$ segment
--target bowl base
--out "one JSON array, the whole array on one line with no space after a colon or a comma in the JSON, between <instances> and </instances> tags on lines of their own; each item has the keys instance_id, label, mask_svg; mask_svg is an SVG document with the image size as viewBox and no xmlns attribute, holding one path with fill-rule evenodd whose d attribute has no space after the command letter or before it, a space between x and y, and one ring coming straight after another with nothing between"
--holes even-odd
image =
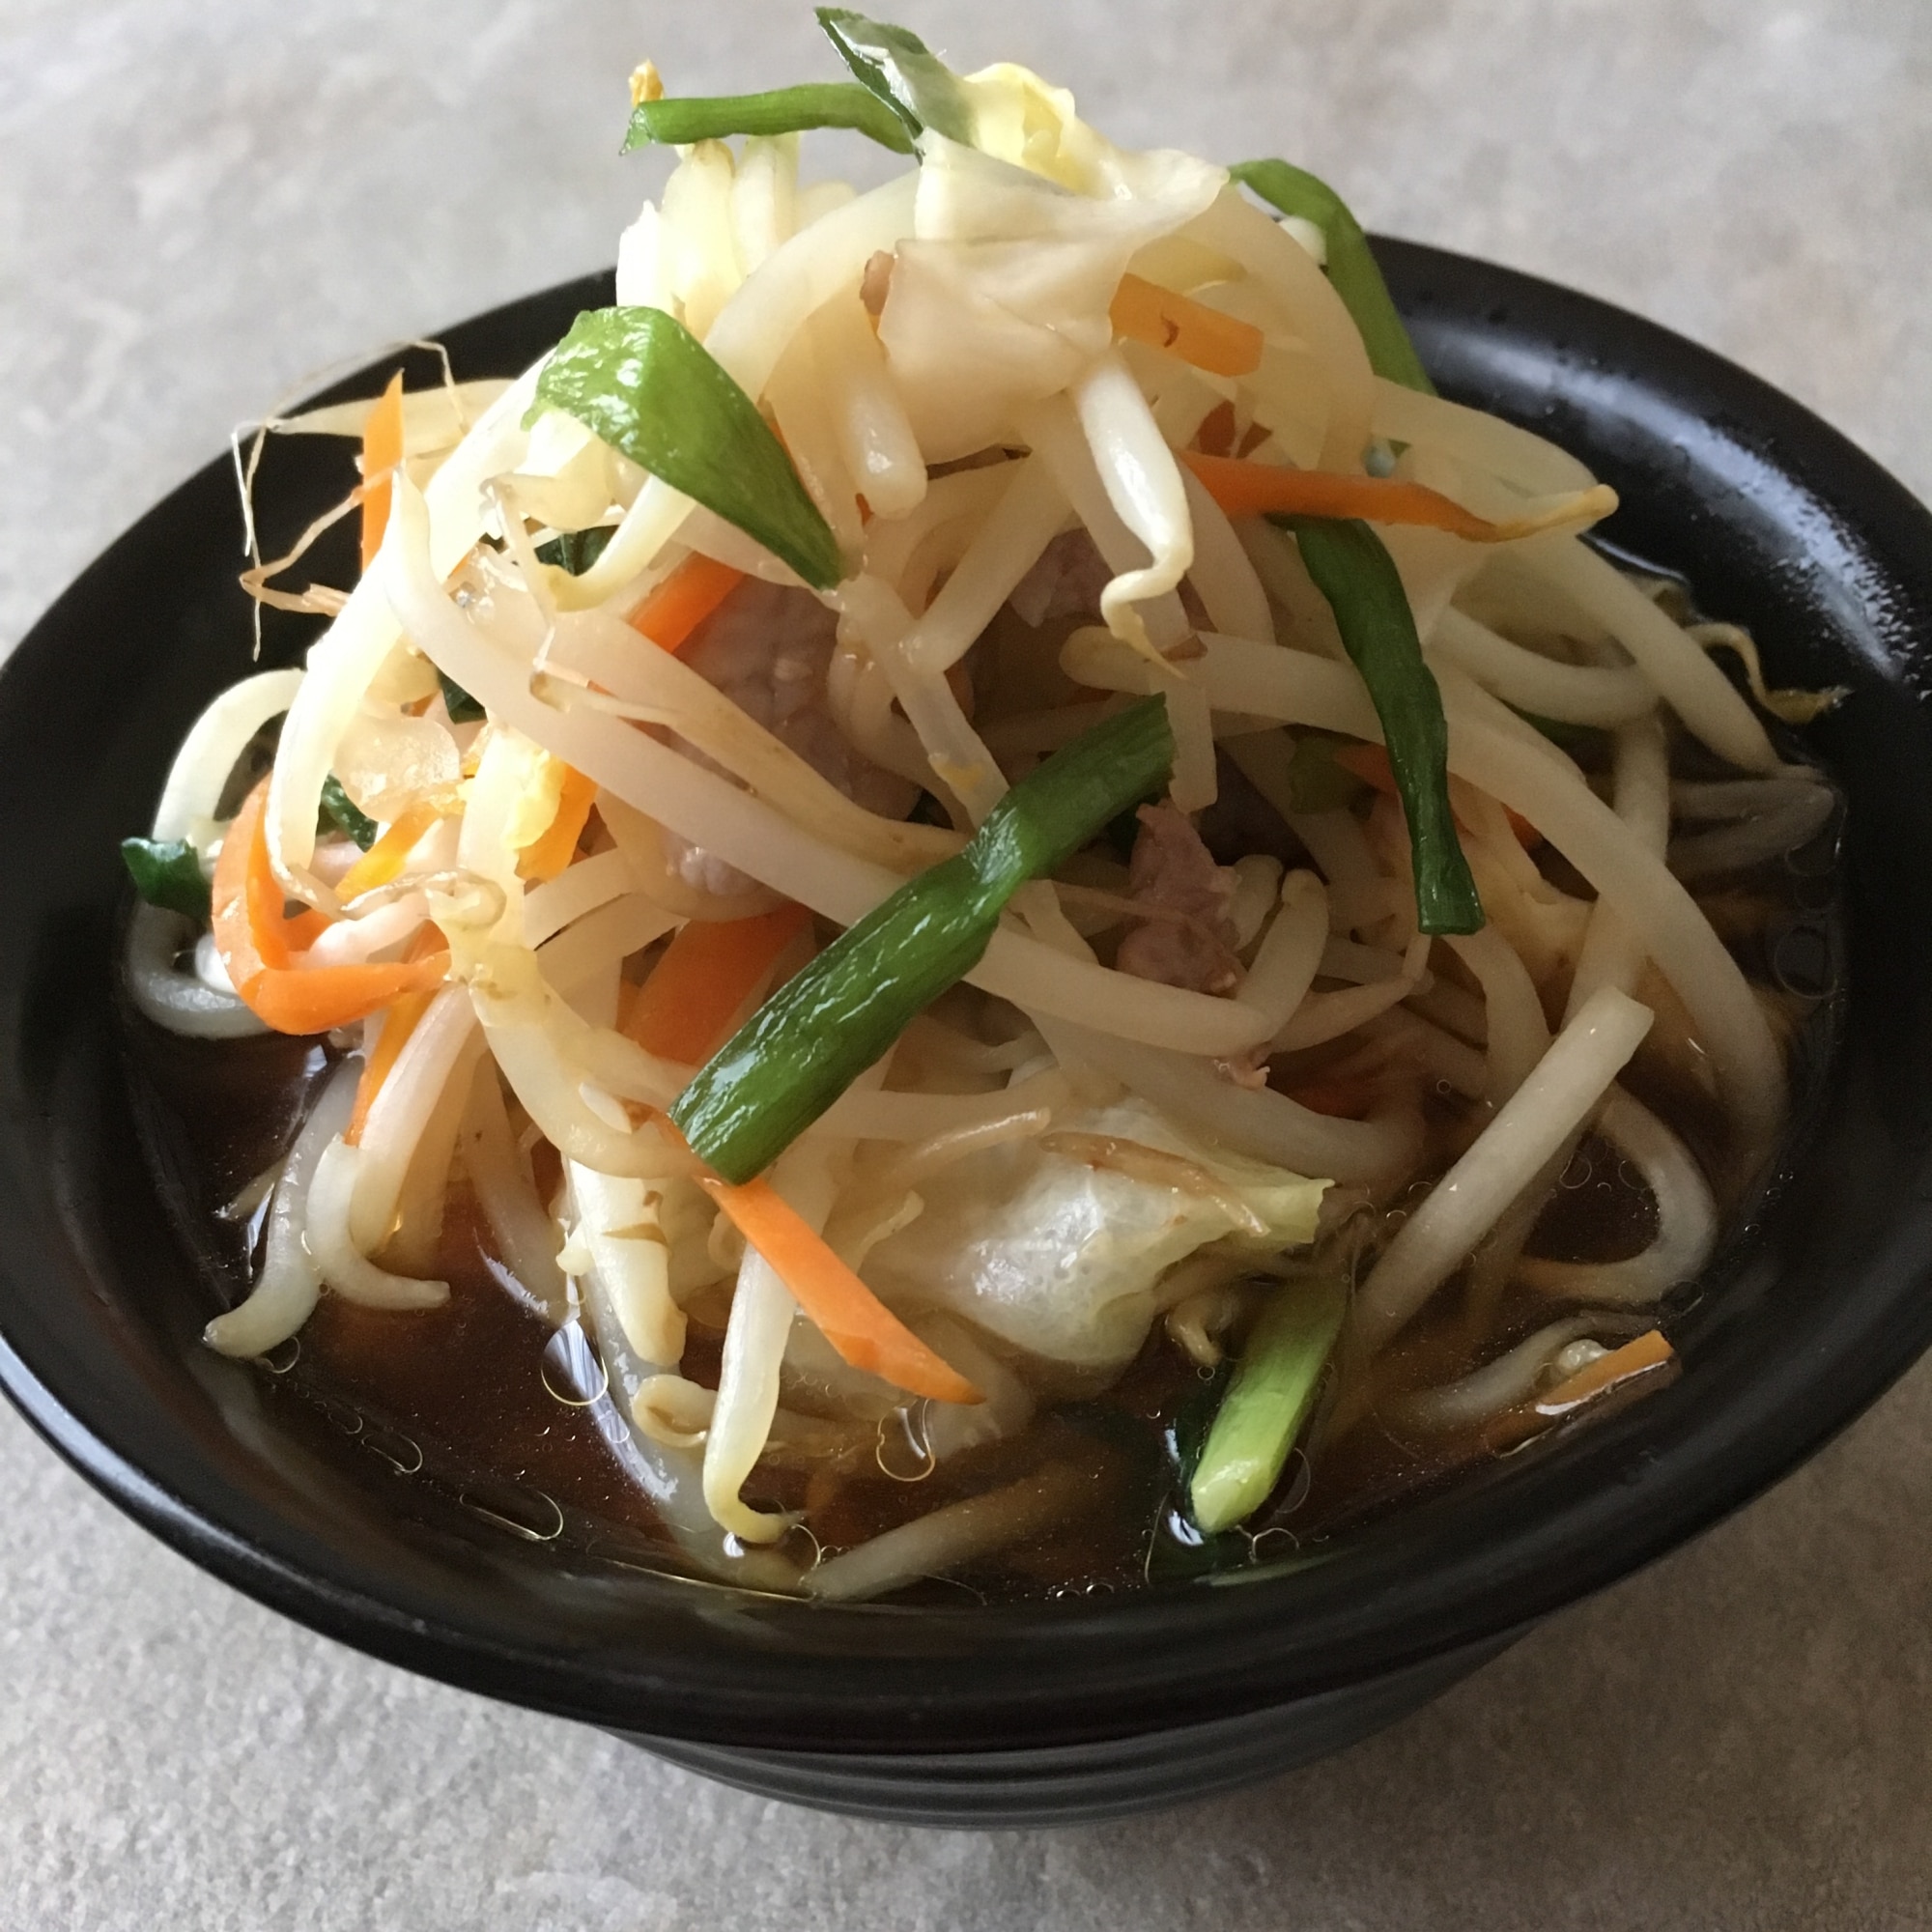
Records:
<instances>
[{"instance_id":1,"label":"bowl base","mask_svg":"<svg viewBox=\"0 0 1932 1932\"><path fill-rule=\"evenodd\" d=\"M1520 1632L1359 1684L1239 1717L1137 1736L1049 1748L913 1754L861 1753L737 1747L617 1732L612 1734L680 1767L754 1795L867 1820L958 1830L990 1830L1096 1823L1191 1803L1266 1779L1350 1747L1408 1715L1497 1656Z\"/></svg>"}]
</instances>

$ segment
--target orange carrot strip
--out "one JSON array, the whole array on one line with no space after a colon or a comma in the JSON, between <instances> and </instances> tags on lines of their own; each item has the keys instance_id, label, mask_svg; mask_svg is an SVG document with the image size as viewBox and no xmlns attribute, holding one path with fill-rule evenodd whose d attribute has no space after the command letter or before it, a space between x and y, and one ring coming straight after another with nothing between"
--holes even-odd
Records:
<instances>
[{"instance_id":1,"label":"orange carrot strip","mask_svg":"<svg viewBox=\"0 0 1932 1932\"><path fill-rule=\"evenodd\" d=\"M284 922L284 935L295 952L306 951L333 923L327 916L313 908L304 908L300 913L287 917Z\"/></svg>"},{"instance_id":2,"label":"orange carrot strip","mask_svg":"<svg viewBox=\"0 0 1932 1932\"><path fill-rule=\"evenodd\" d=\"M350 1123L344 1135L349 1144L357 1146L373 1103L392 1071L402 1051L439 989L428 987L401 996L386 1009L374 1051L368 1055L358 1082ZM440 930L427 922L405 950L405 959L413 964L445 951Z\"/></svg>"},{"instance_id":3,"label":"orange carrot strip","mask_svg":"<svg viewBox=\"0 0 1932 1932\"><path fill-rule=\"evenodd\" d=\"M310 969L292 968L292 930L304 930L308 922L285 918L283 891L270 867L266 840L267 779L248 796L225 835L213 887L212 923L216 949L237 994L273 1030L296 1035L318 1034L354 1023L403 995L440 984L448 966L446 952L414 963L365 963Z\"/></svg>"},{"instance_id":4,"label":"orange carrot strip","mask_svg":"<svg viewBox=\"0 0 1932 1932\"><path fill-rule=\"evenodd\" d=\"M1362 520L1387 525L1409 525L1439 528L1472 542L1492 543L1514 540L1557 526L1581 526L1608 514L1617 506L1615 493L1599 484L1522 517L1496 523L1478 516L1439 492L1404 480L1299 469L1192 451L1179 453L1225 513L1232 518L1277 514Z\"/></svg>"},{"instance_id":5,"label":"orange carrot strip","mask_svg":"<svg viewBox=\"0 0 1932 1932\"><path fill-rule=\"evenodd\" d=\"M803 905L787 904L768 913L735 921L687 923L676 934L639 993L624 1020L624 1032L650 1054L683 1065L701 1065L717 1047L742 1006L751 998L784 950L805 927L810 915Z\"/></svg>"},{"instance_id":6,"label":"orange carrot strip","mask_svg":"<svg viewBox=\"0 0 1932 1932\"><path fill-rule=\"evenodd\" d=\"M682 648L699 624L711 614L743 578L743 572L694 552L647 596L628 619L633 628L665 650L674 653Z\"/></svg>"},{"instance_id":7,"label":"orange carrot strip","mask_svg":"<svg viewBox=\"0 0 1932 1932\"><path fill-rule=\"evenodd\" d=\"M378 553L387 525L394 473L404 455L403 376L398 370L372 410L363 429L360 548L361 566L366 571Z\"/></svg>"},{"instance_id":8,"label":"orange carrot strip","mask_svg":"<svg viewBox=\"0 0 1932 1932\"><path fill-rule=\"evenodd\" d=\"M773 1269L842 1359L913 1394L950 1403L973 1404L983 1400L982 1394L899 1321L834 1251L763 1179L734 1185L706 1170L697 1177L720 1208Z\"/></svg>"},{"instance_id":9,"label":"orange carrot strip","mask_svg":"<svg viewBox=\"0 0 1932 1932\"><path fill-rule=\"evenodd\" d=\"M270 971L243 998L273 1030L302 1037L324 1033L355 1023L408 992L440 986L446 976L449 960L446 951L417 964L371 963L304 970Z\"/></svg>"},{"instance_id":10,"label":"orange carrot strip","mask_svg":"<svg viewBox=\"0 0 1932 1932\"><path fill-rule=\"evenodd\" d=\"M421 798L406 808L376 841L337 883L338 897L345 902L390 882L400 873L411 849L445 812L445 801Z\"/></svg>"},{"instance_id":11,"label":"orange carrot strip","mask_svg":"<svg viewBox=\"0 0 1932 1932\"><path fill-rule=\"evenodd\" d=\"M1252 373L1262 361L1265 341L1260 328L1130 273L1122 275L1109 310L1113 332L1167 352L1193 366L1232 379Z\"/></svg>"},{"instance_id":12,"label":"orange carrot strip","mask_svg":"<svg viewBox=\"0 0 1932 1932\"><path fill-rule=\"evenodd\" d=\"M281 892L270 867L263 833L269 781L266 778L244 801L223 839L213 883L211 923L215 946L233 986L245 998L242 988L271 968L286 967L289 952L281 912Z\"/></svg>"},{"instance_id":13,"label":"orange carrot strip","mask_svg":"<svg viewBox=\"0 0 1932 1932\"><path fill-rule=\"evenodd\" d=\"M1672 1361L1675 1352L1661 1331L1652 1329L1598 1359L1534 1400L1534 1407L1540 1414L1559 1414L1569 1411L1616 1383Z\"/></svg>"},{"instance_id":14,"label":"orange carrot strip","mask_svg":"<svg viewBox=\"0 0 1932 1932\"><path fill-rule=\"evenodd\" d=\"M598 791L597 782L566 765L556 811L548 829L536 841L523 850L517 863L520 876L534 883L550 880L564 870L572 860Z\"/></svg>"},{"instance_id":15,"label":"orange carrot strip","mask_svg":"<svg viewBox=\"0 0 1932 1932\"><path fill-rule=\"evenodd\" d=\"M400 997L388 1008L373 1051L368 1054L358 1080L350 1122L343 1137L352 1146L358 1145L375 1100L395 1066L404 1047L435 996L435 988L425 988Z\"/></svg>"}]
</instances>

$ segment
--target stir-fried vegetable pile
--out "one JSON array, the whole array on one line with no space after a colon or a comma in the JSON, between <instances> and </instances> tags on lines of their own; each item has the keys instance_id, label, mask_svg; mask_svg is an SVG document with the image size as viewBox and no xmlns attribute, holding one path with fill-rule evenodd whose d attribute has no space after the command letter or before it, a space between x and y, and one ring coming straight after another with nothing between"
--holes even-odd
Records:
<instances>
[{"instance_id":1,"label":"stir-fried vegetable pile","mask_svg":"<svg viewBox=\"0 0 1932 1932\"><path fill-rule=\"evenodd\" d=\"M627 147L676 146L669 182L621 239L615 297L514 381L431 386L270 427L360 437L361 578L350 591L274 587L293 557L249 572L259 597L328 617L302 668L257 675L217 697L185 743L149 838L128 839L136 1000L179 1033L327 1035L340 1067L271 1177L256 1292L208 1330L224 1353L258 1356L300 1328L324 1292L383 1310L437 1308L446 1202L467 1189L516 1293L600 1362L608 1433L691 1565L760 1586L867 1595L1048 1535L1110 1479L1065 1456L836 1553L791 1537L899 1418L933 1466L1026 1439L1037 1415L1103 1390L1149 1349L1239 1359L1176 1493L1201 1538L1278 1510L1292 1450L1347 1435L1460 1281L1473 1315L1414 1426L1523 1434L1668 1362L1641 1312L1702 1263L1716 1226L1713 1190L1673 1131L1617 1081L1635 1053L1692 1067L1748 1166L1779 1127L1785 1074L1771 1019L1689 890L1681 846L1734 869L1816 833L1831 794L1778 756L1750 707L1657 599L1577 540L1616 500L1561 450L1435 394L1356 221L1330 189L1294 166L1118 149L1023 68L956 74L905 30L820 9L849 78L725 99L672 99L640 68ZM1656 1199L1657 1239L1607 1288L1526 1251L1541 1200L1587 1132L1622 1148ZM801 133L853 128L912 164L868 194L801 174ZM1727 775L1689 807L1669 791L1664 718ZM1538 1270L1572 1314L1522 1332L1496 1310ZM723 1329L716 1373L686 1373L689 1328ZM242 756L279 718L269 776L247 784ZM805 1500L775 1503L808 1441ZM1669 844L1673 810L1722 828Z\"/></svg>"}]
</instances>

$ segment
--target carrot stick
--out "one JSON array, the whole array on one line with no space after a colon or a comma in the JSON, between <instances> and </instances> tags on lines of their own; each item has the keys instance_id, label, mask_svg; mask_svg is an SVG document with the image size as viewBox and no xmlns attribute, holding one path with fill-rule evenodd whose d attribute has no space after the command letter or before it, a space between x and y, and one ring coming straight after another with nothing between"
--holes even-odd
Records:
<instances>
[{"instance_id":1,"label":"carrot stick","mask_svg":"<svg viewBox=\"0 0 1932 1932\"><path fill-rule=\"evenodd\" d=\"M392 378L366 421L363 429L360 548L361 567L366 571L376 555L386 528L392 493L392 477L404 455L403 377L399 370Z\"/></svg>"},{"instance_id":2,"label":"carrot stick","mask_svg":"<svg viewBox=\"0 0 1932 1932\"><path fill-rule=\"evenodd\" d=\"M444 980L449 962L446 951L418 963L371 963L304 970L272 970L265 974L242 998L272 1029L290 1035L312 1036L351 1025L408 992L439 986Z\"/></svg>"},{"instance_id":3,"label":"carrot stick","mask_svg":"<svg viewBox=\"0 0 1932 1932\"><path fill-rule=\"evenodd\" d=\"M284 922L284 933L293 952L301 952L311 946L334 922L315 908L304 908L300 913L287 917Z\"/></svg>"},{"instance_id":4,"label":"carrot stick","mask_svg":"<svg viewBox=\"0 0 1932 1932\"><path fill-rule=\"evenodd\" d=\"M1230 378L1248 375L1260 366L1265 342L1260 328L1130 273L1122 275L1109 311L1114 333L1163 350L1198 368Z\"/></svg>"},{"instance_id":5,"label":"carrot stick","mask_svg":"<svg viewBox=\"0 0 1932 1932\"><path fill-rule=\"evenodd\" d=\"M1660 1330L1650 1329L1595 1361L1548 1391L1490 1416L1480 1428L1480 1441L1491 1451L1503 1452L1602 1401L1612 1389L1623 1388L1627 1397L1673 1379L1681 1368L1672 1346Z\"/></svg>"},{"instance_id":6,"label":"carrot stick","mask_svg":"<svg viewBox=\"0 0 1932 1932\"><path fill-rule=\"evenodd\" d=\"M338 897L345 903L367 892L391 882L401 871L409 852L445 811L446 801L436 799L419 799L405 809L362 857L344 874L337 886Z\"/></svg>"},{"instance_id":7,"label":"carrot stick","mask_svg":"<svg viewBox=\"0 0 1932 1932\"><path fill-rule=\"evenodd\" d=\"M374 1049L367 1056L357 1083L351 1119L343 1137L350 1146L358 1145L376 1097L390 1075L404 1048L435 996L435 988L426 988L399 997L386 1010Z\"/></svg>"},{"instance_id":8,"label":"carrot stick","mask_svg":"<svg viewBox=\"0 0 1932 1932\"><path fill-rule=\"evenodd\" d=\"M1184 450L1179 455L1230 519L1265 515L1293 515L1439 528L1472 542L1494 543L1515 540L1553 526L1587 525L1616 508L1616 494L1601 484L1576 493L1525 516L1497 523L1478 516L1437 491L1407 481L1301 469Z\"/></svg>"},{"instance_id":9,"label":"carrot stick","mask_svg":"<svg viewBox=\"0 0 1932 1932\"><path fill-rule=\"evenodd\" d=\"M598 791L597 782L566 765L556 811L548 829L536 841L523 850L518 861L519 875L527 880L539 883L554 878L567 867L575 852Z\"/></svg>"},{"instance_id":10,"label":"carrot stick","mask_svg":"<svg viewBox=\"0 0 1932 1932\"><path fill-rule=\"evenodd\" d=\"M804 906L789 903L769 913L736 921L687 923L672 939L651 975L641 985L624 1021L624 1032L649 1053L682 1065L701 1065L724 1038L742 1007L753 995L777 960L807 924L810 915Z\"/></svg>"},{"instance_id":11,"label":"carrot stick","mask_svg":"<svg viewBox=\"0 0 1932 1932\"><path fill-rule=\"evenodd\" d=\"M770 1265L842 1359L911 1393L945 1402L970 1404L983 1400L981 1393L902 1324L815 1232L761 1179L734 1186L706 1169L697 1178L724 1214Z\"/></svg>"},{"instance_id":12,"label":"carrot stick","mask_svg":"<svg viewBox=\"0 0 1932 1932\"><path fill-rule=\"evenodd\" d=\"M375 1100L392 1071L409 1039L436 995L437 987L427 987L400 996L384 1012L374 1049L368 1054L358 1082L350 1123L343 1138L351 1145L357 1145ZM413 964L444 951L440 930L432 923L425 923L405 952L405 960Z\"/></svg>"},{"instance_id":13,"label":"carrot stick","mask_svg":"<svg viewBox=\"0 0 1932 1932\"><path fill-rule=\"evenodd\" d=\"M266 778L247 798L224 836L213 889L212 922L214 943L235 991L272 1030L309 1036L354 1023L403 995L440 984L449 962L446 952L413 963L366 963L308 969L291 967L295 934L306 931L309 921L285 917L283 892L270 867L266 840L266 809L269 781Z\"/></svg>"},{"instance_id":14,"label":"carrot stick","mask_svg":"<svg viewBox=\"0 0 1932 1932\"><path fill-rule=\"evenodd\" d=\"M1542 1415L1566 1413L1618 1382L1671 1362L1675 1351L1660 1330L1651 1329L1592 1363L1535 1399L1533 1406Z\"/></svg>"},{"instance_id":15,"label":"carrot stick","mask_svg":"<svg viewBox=\"0 0 1932 1932\"><path fill-rule=\"evenodd\" d=\"M633 628L663 649L674 653L681 649L700 623L713 612L743 578L743 572L694 552L649 593L628 618Z\"/></svg>"}]
</instances>

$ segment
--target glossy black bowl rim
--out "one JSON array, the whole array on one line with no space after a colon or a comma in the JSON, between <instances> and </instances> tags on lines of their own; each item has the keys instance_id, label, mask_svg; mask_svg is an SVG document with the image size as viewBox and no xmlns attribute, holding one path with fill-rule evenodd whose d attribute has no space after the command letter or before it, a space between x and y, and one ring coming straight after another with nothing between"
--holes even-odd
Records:
<instances>
[{"instance_id":1,"label":"glossy black bowl rim","mask_svg":"<svg viewBox=\"0 0 1932 1932\"><path fill-rule=\"evenodd\" d=\"M1368 1533L1347 1562L1107 1602L974 1610L978 1656L930 1658L907 1634L927 1612L886 1605L784 1609L814 1620L822 1644L724 1643L716 1657L668 1662L507 1642L485 1623L431 1612L352 1560L326 1560L191 1465L152 1466L84 1385L52 1386L17 1350L0 1297L0 1383L34 1427L98 1489L185 1556L322 1634L463 1688L611 1727L715 1742L857 1749L1053 1744L1163 1728L1283 1703L1492 1642L1657 1558L1762 1492L1861 1412L1932 1343L1932 1237L1906 1226L1865 1270L1868 1292L1841 1299L1804 1349L1763 1349L1750 1383L1731 1400L1693 1413L1661 1395L1581 1435L1530 1468L1407 1513L1399 1538ZM1862 452L1797 403L1712 353L1622 310L1512 270L1406 242L1377 245L1428 357L1435 316L1492 313L1531 355L1543 339L1604 341L1675 397L1692 396L1809 479L1873 558L1932 558L1932 516ZM0 673L0 710L35 653L52 648L58 605ZM14 1228L0 1278L34 1264L31 1226ZM1919 569L1913 621L1932 632L1932 583ZM608 277L576 285L584 304L608 298ZM1329 1588L1324 1573L1344 1570L1347 1590Z\"/></svg>"}]
</instances>

